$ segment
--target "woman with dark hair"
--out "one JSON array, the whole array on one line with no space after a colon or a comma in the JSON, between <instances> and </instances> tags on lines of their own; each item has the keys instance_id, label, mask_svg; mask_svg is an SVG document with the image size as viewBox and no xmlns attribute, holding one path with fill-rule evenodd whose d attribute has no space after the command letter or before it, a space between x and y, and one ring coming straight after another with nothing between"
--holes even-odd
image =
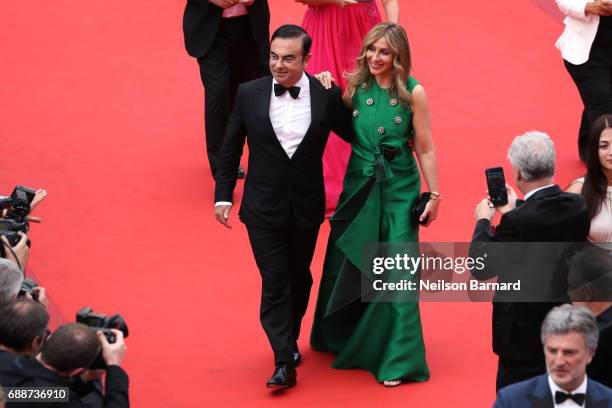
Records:
<instances>
[{"instance_id":1,"label":"woman with dark hair","mask_svg":"<svg viewBox=\"0 0 612 408\"><path fill-rule=\"evenodd\" d=\"M433 141L427 97L422 85L410 75L411 61L407 35L402 27L392 23L381 23L372 28L365 38L353 72L348 75L345 103L353 109L353 128L355 132L343 187L336 212L330 219L331 228L317 303L310 344L317 350L327 350L336 354L333 368L362 368L371 372L379 382L390 387L399 385L403 381L425 381L430 377L426 361L417 296L401 299L385 297L392 293L377 292L372 299L371 281L381 277L373 274L367 248L378 248L380 244L416 243L407 247L417 247L419 223L428 226L436 217L441 197L438 188L435 147ZM421 176L417 160L431 195L419 220L410 212L420 194ZM402 272L401 276L414 285L418 282L419 274ZM317 77L329 80L329 72ZM361 285L364 281L368 284L366 292Z\"/></svg>"},{"instance_id":2,"label":"woman with dark hair","mask_svg":"<svg viewBox=\"0 0 612 408\"><path fill-rule=\"evenodd\" d=\"M587 155L587 171L585 176L576 180L568 187L567 191L582 194L586 199L591 220L591 225L588 240L595 243L607 243L612 246L612 114L606 114L598 117L590 126L589 141Z\"/></svg>"}]
</instances>

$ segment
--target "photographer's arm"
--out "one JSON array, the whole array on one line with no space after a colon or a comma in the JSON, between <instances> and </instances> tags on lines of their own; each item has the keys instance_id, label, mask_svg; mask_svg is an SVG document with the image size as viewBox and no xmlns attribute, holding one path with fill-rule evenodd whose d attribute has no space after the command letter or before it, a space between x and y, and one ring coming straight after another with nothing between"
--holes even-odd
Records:
<instances>
[{"instance_id":1,"label":"photographer's arm","mask_svg":"<svg viewBox=\"0 0 612 408\"><path fill-rule=\"evenodd\" d=\"M111 329L116 337L115 343L110 344L101 332L96 333L102 345L102 355L107 365L103 408L124 408L129 407L129 396L128 392L129 384L129 379L127 374L120 366L127 350L122 332L115 329Z\"/></svg>"}]
</instances>

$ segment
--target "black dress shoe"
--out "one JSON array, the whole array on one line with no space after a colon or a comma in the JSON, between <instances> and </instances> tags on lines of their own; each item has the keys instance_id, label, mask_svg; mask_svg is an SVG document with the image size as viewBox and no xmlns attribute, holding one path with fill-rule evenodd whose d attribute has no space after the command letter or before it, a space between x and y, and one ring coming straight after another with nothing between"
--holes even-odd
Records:
<instances>
[{"instance_id":1,"label":"black dress shoe","mask_svg":"<svg viewBox=\"0 0 612 408\"><path fill-rule=\"evenodd\" d=\"M267 388L285 388L292 387L296 385L296 376L297 376L295 368L289 365L284 364L279 366L275 367L274 373L267 383Z\"/></svg>"},{"instance_id":2,"label":"black dress shoe","mask_svg":"<svg viewBox=\"0 0 612 408\"><path fill-rule=\"evenodd\" d=\"M246 175L245 172L244 168L241 166L240 165L237 174L237 178L240 179L244 179Z\"/></svg>"},{"instance_id":3,"label":"black dress shoe","mask_svg":"<svg viewBox=\"0 0 612 408\"><path fill-rule=\"evenodd\" d=\"M295 351L297 352L293 352L292 355L293 359L294 367L296 367L300 365L302 360L301 355L299 351Z\"/></svg>"}]
</instances>

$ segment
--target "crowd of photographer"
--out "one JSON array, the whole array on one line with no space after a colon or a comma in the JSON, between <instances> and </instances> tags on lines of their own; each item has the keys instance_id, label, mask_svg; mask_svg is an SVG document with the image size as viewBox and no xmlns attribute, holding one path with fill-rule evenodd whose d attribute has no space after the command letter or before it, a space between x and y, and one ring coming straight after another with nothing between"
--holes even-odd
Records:
<instances>
[{"instance_id":1,"label":"crowd of photographer","mask_svg":"<svg viewBox=\"0 0 612 408\"><path fill-rule=\"evenodd\" d=\"M0 408L16 406L20 408L54 406L99 408L129 408L128 376L121 365L127 349L124 340L128 333L127 325L119 315L108 317L95 313L89 308L83 308L77 314L76 323L63 324L51 333L48 328L50 317L47 309L48 300L45 288L38 286L33 280L25 278L30 249L30 242L28 236L29 222L40 222L40 218L34 217L29 213L46 197L46 191L17 186L10 197L0 198ZM13 394L14 390L37 389L56 389L61 386L67 391L61 403L49 399L45 401L39 400L20 401Z\"/></svg>"}]
</instances>

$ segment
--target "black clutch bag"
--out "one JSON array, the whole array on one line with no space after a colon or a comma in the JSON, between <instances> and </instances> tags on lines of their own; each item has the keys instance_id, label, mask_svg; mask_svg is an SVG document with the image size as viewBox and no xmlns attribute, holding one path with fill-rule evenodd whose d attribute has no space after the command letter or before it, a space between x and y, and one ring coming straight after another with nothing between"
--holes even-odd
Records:
<instances>
[{"instance_id":1,"label":"black clutch bag","mask_svg":"<svg viewBox=\"0 0 612 408\"><path fill-rule=\"evenodd\" d=\"M412 208L412 215L414 220L422 225L426 224L428 220L428 216L421 222L419 219L425 210L426 205L429 200L431 196L429 192L424 192L419 195L414 204Z\"/></svg>"}]
</instances>

